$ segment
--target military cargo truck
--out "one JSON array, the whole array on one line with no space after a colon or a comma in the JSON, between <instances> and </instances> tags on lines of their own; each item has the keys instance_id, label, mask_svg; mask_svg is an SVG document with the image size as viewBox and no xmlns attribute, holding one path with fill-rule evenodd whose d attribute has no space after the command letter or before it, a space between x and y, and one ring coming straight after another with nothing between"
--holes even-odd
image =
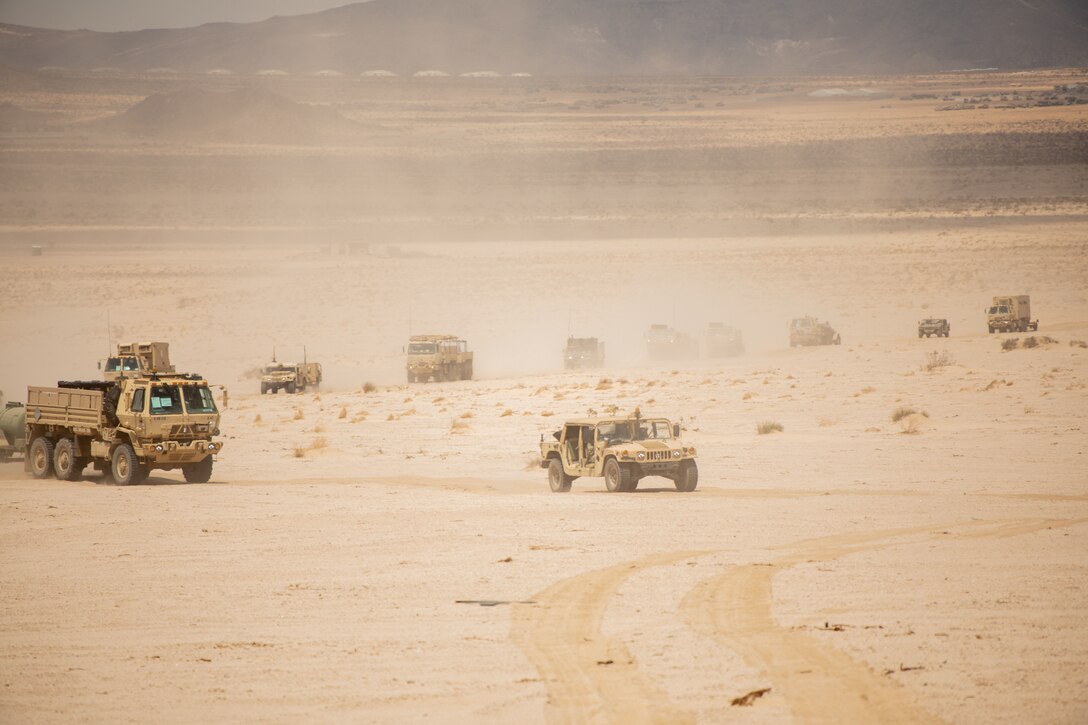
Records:
<instances>
[{"instance_id":1,"label":"military cargo truck","mask_svg":"<svg viewBox=\"0 0 1088 725\"><path fill-rule=\"evenodd\" d=\"M604 363L604 343L594 337L580 338L569 336L564 351L564 368L569 369L580 369L601 367Z\"/></svg>"},{"instance_id":2,"label":"military cargo truck","mask_svg":"<svg viewBox=\"0 0 1088 725\"><path fill-rule=\"evenodd\" d=\"M25 408L21 402L7 402L0 412L0 461L7 460L14 456L25 453Z\"/></svg>"},{"instance_id":3,"label":"military cargo truck","mask_svg":"<svg viewBox=\"0 0 1088 725\"><path fill-rule=\"evenodd\" d=\"M408 383L427 382L432 379L436 382L463 380L470 380L473 376L473 353L467 350L466 340L450 335L416 335L410 337L407 352L406 370Z\"/></svg>"},{"instance_id":4,"label":"military cargo truck","mask_svg":"<svg viewBox=\"0 0 1088 725\"><path fill-rule=\"evenodd\" d=\"M707 355L711 358L733 357L743 355L744 351L743 337L741 331L730 326L726 326L719 322L714 322L709 324L705 334L705 340Z\"/></svg>"},{"instance_id":5,"label":"military cargo truck","mask_svg":"<svg viewBox=\"0 0 1088 725\"><path fill-rule=\"evenodd\" d=\"M611 492L634 491L643 477L661 476L672 480L676 489L682 492L693 492L699 482L695 448L680 439L680 427L663 418L643 417L637 409L632 416L624 418L594 418L568 421L547 440L542 434L540 442L540 466L548 471L549 486L553 492L568 492L574 480L580 477L604 477L606 489Z\"/></svg>"},{"instance_id":6,"label":"military cargo truck","mask_svg":"<svg viewBox=\"0 0 1088 725\"><path fill-rule=\"evenodd\" d=\"M318 387L322 381L323 373L320 363L310 363L306 362L291 364L281 363L274 361L263 368L261 378L261 394L269 393L274 394L282 389L291 394L304 391L308 387Z\"/></svg>"},{"instance_id":7,"label":"military cargo truck","mask_svg":"<svg viewBox=\"0 0 1088 725\"><path fill-rule=\"evenodd\" d=\"M37 479L53 475L62 480L77 480L86 466L92 464L122 485L141 483L152 470L171 470L180 468L187 482L206 482L210 479L215 455L221 451L222 443L213 439L219 434L220 417L207 382L201 376L172 374L120 378L116 381L91 381L59 382L56 387L28 387L26 410L25 437L27 442L26 469Z\"/></svg>"},{"instance_id":8,"label":"military cargo truck","mask_svg":"<svg viewBox=\"0 0 1088 725\"><path fill-rule=\"evenodd\" d=\"M841 338L828 322L820 322L816 317L806 316L802 318L796 318L791 321L789 329L789 341L791 347L800 346L835 345L841 344Z\"/></svg>"},{"instance_id":9,"label":"military cargo truck","mask_svg":"<svg viewBox=\"0 0 1088 725\"><path fill-rule=\"evenodd\" d=\"M987 321L989 333L1000 332L1022 332L1038 330L1039 320L1031 320L1030 295L1018 295L1016 296L997 296L993 297L992 305L987 309Z\"/></svg>"},{"instance_id":10,"label":"military cargo truck","mask_svg":"<svg viewBox=\"0 0 1088 725\"><path fill-rule=\"evenodd\" d=\"M109 357L101 366L104 380L111 381L123 376L129 376L139 374L168 373L175 373L175 367L169 362L169 342L148 342L143 343L117 344L117 355Z\"/></svg>"},{"instance_id":11,"label":"military cargo truck","mask_svg":"<svg viewBox=\"0 0 1088 725\"><path fill-rule=\"evenodd\" d=\"M652 324L645 334L648 358L653 361L682 360L697 358L699 354L698 342L686 333L680 332L664 324Z\"/></svg>"},{"instance_id":12,"label":"military cargo truck","mask_svg":"<svg viewBox=\"0 0 1088 725\"><path fill-rule=\"evenodd\" d=\"M940 337L948 337L950 333L950 326L947 319L941 318L926 318L918 322L918 338L935 336Z\"/></svg>"}]
</instances>

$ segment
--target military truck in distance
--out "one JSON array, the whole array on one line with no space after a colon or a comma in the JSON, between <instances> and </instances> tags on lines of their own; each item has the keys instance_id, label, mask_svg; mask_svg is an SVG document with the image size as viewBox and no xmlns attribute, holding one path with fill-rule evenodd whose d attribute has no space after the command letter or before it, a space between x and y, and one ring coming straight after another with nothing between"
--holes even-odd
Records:
<instances>
[{"instance_id":1,"label":"military truck in distance","mask_svg":"<svg viewBox=\"0 0 1088 725\"><path fill-rule=\"evenodd\" d=\"M1000 332L1022 332L1038 330L1039 320L1031 321L1030 300L1030 295L1020 295L1016 296L997 296L993 297L992 305L987 309L987 321L989 333Z\"/></svg>"},{"instance_id":2,"label":"military truck in distance","mask_svg":"<svg viewBox=\"0 0 1088 725\"><path fill-rule=\"evenodd\" d=\"M573 369L596 368L604 365L604 343L594 337L580 338L569 336L564 351L564 369Z\"/></svg>"},{"instance_id":3,"label":"military truck in distance","mask_svg":"<svg viewBox=\"0 0 1088 725\"><path fill-rule=\"evenodd\" d=\"M710 358L718 358L739 356L744 354L744 345L741 331L730 326L726 326L719 322L714 322L709 324L705 334L705 338L707 354Z\"/></svg>"},{"instance_id":4,"label":"military truck in distance","mask_svg":"<svg viewBox=\"0 0 1088 725\"><path fill-rule=\"evenodd\" d=\"M791 321L789 329L789 341L791 347L799 346L836 345L841 344L841 337L831 326L828 322L820 322L816 317L806 316L802 318L796 318Z\"/></svg>"},{"instance_id":5,"label":"military truck in distance","mask_svg":"<svg viewBox=\"0 0 1088 725\"><path fill-rule=\"evenodd\" d=\"M436 382L463 380L470 380L473 376L473 353L467 350L466 340L450 335L416 335L410 337L407 352L406 370L408 383L426 382L432 379Z\"/></svg>"},{"instance_id":6,"label":"military truck in distance","mask_svg":"<svg viewBox=\"0 0 1088 725\"><path fill-rule=\"evenodd\" d=\"M188 482L207 482L211 476L214 458L223 445L213 438L219 434L220 417L207 382L200 376L171 374L119 378L114 381L59 382L57 387L28 387L25 432L27 444L26 468L35 478L46 478L52 474L63 480L77 480L86 466L92 464L122 485L141 483L152 470L172 470L179 467Z\"/></svg>"},{"instance_id":7,"label":"military truck in distance","mask_svg":"<svg viewBox=\"0 0 1088 725\"><path fill-rule=\"evenodd\" d=\"M143 343L117 344L117 355L109 357L101 367L103 371L103 380L112 381L124 376L158 373L175 373L175 367L169 362L169 342L148 342Z\"/></svg>"},{"instance_id":8,"label":"military truck in distance","mask_svg":"<svg viewBox=\"0 0 1088 725\"><path fill-rule=\"evenodd\" d=\"M540 440L541 468L547 469L550 488L554 492L570 491L572 481L580 477L604 477L606 489L611 492L634 491L643 477L659 475L672 480L677 491L693 492L699 482L695 448L681 440L679 427L666 419L643 417L637 409L632 416L625 418L597 418L567 421L549 440L542 435Z\"/></svg>"},{"instance_id":9,"label":"military truck in distance","mask_svg":"<svg viewBox=\"0 0 1088 725\"><path fill-rule=\"evenodd\" d=\"M309 386L318 387L322 381L323 374L320 363L310 363L306 362L293 364L281 363L274 361L263 368L261 378L261 394L269 393L274 394L282 389L291 394L304 391Z\"/></svg>"},{"instance_id":10,"label":"military truck in distance","mask_svg":"<svg viewBox=\"0 0 1088 725\"><path fill-rule=\"evenodd\" d=\"M664 324L652 324L645 334L648 358L652 361L682 360L698 358L699 353L698 342L686 333L680 332Z\"/></svg>"},{"instance_id":11,"label":"military truck in distance","mask_svg":"<svg viewBox=\"0 0 1088 725\"><path fill-rule=\"evenodd\" d=\"M950 333L950 326L947 319L941 318L926 318L918 322L918 338L935 336L940 337L948 337Z\"/></svg>"}]
</instances>

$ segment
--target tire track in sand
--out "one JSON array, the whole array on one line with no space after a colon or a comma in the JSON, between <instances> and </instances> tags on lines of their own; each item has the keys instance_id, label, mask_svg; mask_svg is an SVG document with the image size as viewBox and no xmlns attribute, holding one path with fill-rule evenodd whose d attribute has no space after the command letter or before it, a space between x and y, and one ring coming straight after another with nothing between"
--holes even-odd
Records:
<instances>
[{"instance_id":1,"label":"tire track in sand","mask_svg":"<svg viewBox=\"0 0 1088 725\"><path fill-rule=\"evenodd\" d=\"M783 547L791 552L768 563L733 567L722 574L700 582L684 599L681 606L688 621L697 632L713 637L740 654L749 664L766 672L773 688L783 693L795 718L803 722L913 723L934 722L938 719L915 704L909 692L838 650L800 631L783 628L774 621L772 580L776 572L802 562L825 561L854 553L932 540L1002 538L1088 522L1088 519L1029 519L1005 521L972 521L946 526L876 531L819 538Z\"/></svg>"},{"instance_id":2,"label":"tire track in sand","mask_svg":"<svg viewBox=\"0 0 1088 725\"><path fill-rule=\"evenodd\" d=\"M512 638L540 674L547 691L546 718L548 722L577 723L694 723L694 714L675 705L666 694L639 670L637 663L621 641L603 634L600 627L609 601L628 577L650 567L672 564L708 553L695 551L659 554L562 580L533 596L536 605L515 605L512 611Z\"/></svg>"}]
</instances>

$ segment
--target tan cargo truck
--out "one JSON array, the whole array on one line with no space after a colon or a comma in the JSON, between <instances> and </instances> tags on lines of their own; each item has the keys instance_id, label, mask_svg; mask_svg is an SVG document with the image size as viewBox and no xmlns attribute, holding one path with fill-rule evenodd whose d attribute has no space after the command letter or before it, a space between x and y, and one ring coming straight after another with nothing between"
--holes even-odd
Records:
<instances>
[{"instance_id":1,"label":"tan cargo truck","mask_svg":"<svg viewBox=\"0 0 1088 725\"><path fill-rule=\"evenodd\" d=\"M625 418L597 418L568 421L548 439L542 435L540 442L540 466L548 471L549 487L554 492L568 492L574 479L581 477L603 477L608 492L634 491L643 477L660 476L672 480L677 491L693 492L699 482L695 448L680 439L680 427L663 418L643 417L637 409L632 416Z\"/></svg>"},{"instance_id":2,"label":"tan cargo truck","mask_svg":"<svg viewBox=\"0 0 1088 725\"><path fill-rule=\"evenodd\" d=\"M147 342L143 343L117 344L117 355L109 357L101 366L104 380L111 381L123 376L130 376L142 374L175 373L175 368L169 361L169 342Z\"/></svg>"},{"instance_id":3,"label":"tan cargo truck","mask_svg":"<svg viewBox=\"0 0 1088 725\"><path fill-rule=\"evenodd\" d=\"M198 376L182 375L125 377L114 381L61 382L55 387L30 387L27 394L25 439L27 443L26 468L37 479L53 475L62 480L77 480L90 463L122 485L141 483L151 471L180 469L188 482L207 482L211 476L214 458L223 445L213 438L219 435L219 414L207 381Z\"/></svg>"},{"instance_id":4,"label":"tan cargo truck","mask_svg":"<svg viewBox=\"0 0 1088 725\"><path fill-rule=\"evenodd\" d=\"M1015 296L997 296L993 297L992 305L987 310L988 333L1001 332L1022 332L1038 330L1039 320L1031 320L1030 295L1017 295Z\"/></svg>"},{"instance_id":5,"label":"tan cargo truck","mask_svg":"<svg viewBox=\"0 0 1088 725\"><path fill-rule=\"evenodd\" d=\"M802 346L841 345L841 337L828 322L820 322L816 317L806 316L802 318L796 318L791 321L789 328L789 342L791 347Z\"/></svg>"},{"instance_id":6,"label":"tan cargo truck","mask_svg":"<svg viewBox=\"0 0 1088 725\"><path fill-rule=\"evenodd\" d=\"M406 352L407 356L406 369L408 383L426 382L432 379L436 382L463 380L470 380L473 376L473 353L467 350L466 340L450 335L416 335L410 337Z\"/></svg>"},{"instance_id":7,"label":"tan cargo truck","mask_svg":"<svg viewBox=\"0 0 1088 725\"><path fill-rule=\"evenodd\" d=\"M565 369L575 369L596 368L604 365L605 344L594 337L581 338L569 336L563 353Z\"/></svg>"}]
</instances>

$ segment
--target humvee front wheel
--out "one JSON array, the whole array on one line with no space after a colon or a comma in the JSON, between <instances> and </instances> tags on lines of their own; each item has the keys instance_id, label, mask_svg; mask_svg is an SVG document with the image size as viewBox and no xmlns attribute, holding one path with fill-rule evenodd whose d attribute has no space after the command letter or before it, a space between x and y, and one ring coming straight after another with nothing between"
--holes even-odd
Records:
<instances>
[{"instance_id":1,"label":"humvee front wheel","mask_svg":"<svg viewBox=\"0 0 1088 725\"><path fill-rule=\"evenodd\" d=\"M78 455L72 440L68 438L62 438L55 446L53 458L54 471L57 478L61 480L74 481L78 479L84 466L83 462L78 459Z\"/></svg>"},{"instance_id":2,"label":"humvee front wheel","mask_svg":"<svg viewBox=\"0 0 1088 725\"><path fill-rule=\"evenodd\" d=\"M296 384L292 382L287 384L286 388L286 392L290 394L295 394L297 388Z\"/></svg>"},{"instance_id":3,"label":"humvee front wheel","mask_svg":"<svg viewBox=\"0 0 1088 725\"><path fill-rule=\"evenodd\" d=\"M182 466L183 475L186 481L192 483L207 483L211 477L213 466L213 457L210 455L199 462Z\"/></svg>"},{"instance_id":4,"label":"humvee front wheel","mask_svg":"<svg viewBox=\"0 0 1088 725\"><path fill-rule=\"evenodd\" d=\"M549 485L552 492L566 492L570 491L573 478L565 474L561 460L554 458L549 461L548 471Z\"/></svg>"},{"instance_id":5,"label":"humvee front wheel","mask_svg":"<svg viewBox=\"0 0 1088 725\"><path fill-rule=\"evenodd\" d=\"M681 465L674 481L677 491L684 492L691 492L696 489L698 482L698 469L695 461L683 461Z\"/></svg>"},{"instance_id":6,"label":"humvee front wheel","mask_svg":"<svg viewBox=\"0 0 1088 725\"><path fill-rule=\"evenodd\" d=\"M613 458L607 461L604 468L604 476L606 488L609 492L622 492L630 490L631 482L633 477L629 468L620 464Z\"/></svg>"},{"instance_id":7,"label":"humvee front wheel","mask_svg":"<svg viewBox=\"0 0 1088 725\"><path fill-rule=\"evenodd\" d=\"M53 472L54 443L49 438L43 437L37 437L31 444L29 453L31 473L36 478L42 479L47 477Z\"/></svg>"}]
</instances>

